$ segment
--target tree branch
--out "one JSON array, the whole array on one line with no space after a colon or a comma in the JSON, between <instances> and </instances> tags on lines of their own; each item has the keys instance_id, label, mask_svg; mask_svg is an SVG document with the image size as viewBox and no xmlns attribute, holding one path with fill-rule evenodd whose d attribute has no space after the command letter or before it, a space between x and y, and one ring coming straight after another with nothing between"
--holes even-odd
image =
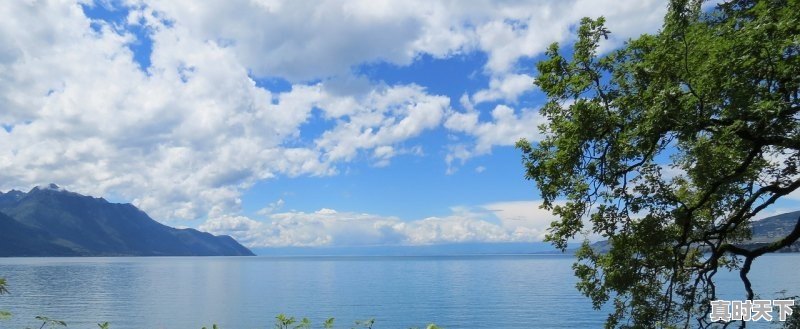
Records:
<instances>
[{"instance_id":1,"label":"tree branch","mask_svg":"<svg viewBox=\"0 0 800 329\"><path fill-rule=\"evenodd\" d=\"M740 272L740 276L747 292L747 299L753 299L754 294L752 288L751 283L747 276L749 272L754 259L764 254L776 251L791 245L797 241L800 237L800 217L799 217L792 232L783 238L768 245L757 248L753 250L749 250L729 244L722 245L719 251L724 252L730 252L734 254L744 256L745 260L744 264Z\"/></svg>"}]
</instances>

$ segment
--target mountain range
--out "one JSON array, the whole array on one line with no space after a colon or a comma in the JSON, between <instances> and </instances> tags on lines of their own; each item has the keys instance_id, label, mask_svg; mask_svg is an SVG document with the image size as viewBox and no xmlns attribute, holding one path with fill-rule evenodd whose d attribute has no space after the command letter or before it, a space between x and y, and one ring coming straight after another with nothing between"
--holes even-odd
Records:
<instances>
[{"instance_id":1,"label":"mountain range","mask_svg":"<svg viewBox=\"0 0 800 329\"><path fill-rule=\"evenodd\" d=\"M800 218L800 211L794 211L768 217L751 222L751 238L737 243L737 245L746 249L754 249L775 242L789 234L794 228ZM606 239L592 244L592 248L605 252L611 249ZM800 241L797 241L792 244L784 248L776 252L800 252Z\"/></svg>"},{"instance_id":2,"label":"mountain range","mask_svg":"<svg viewBox=\"0 0 800 329\"><path fill-rule=\"evenodd\" d=\"M753 222L751 226L752 234L751 238L743 243L745 247L752 248L759 247L763 245L772 243L790 234L800 219L800 211L794 211L773 216ZM780 252L800 252L800 240L796 242L778 251Z\"/></svg>"},{"instance_id":3,"label":"mountain range","mask_svg":"<svg viewBox=\"0 0 800 329\"><path fill-rule=\"evenodd\" d=\"M15 190L0 194L0 256L8 257L13 256L250 256L252 252L229 236L216 236L190 228L182 229L173 228L159 223L131 204L112 203L105 200L68 191L53 184L34 188L27 193Z\"/></svg>"}]
</instances>

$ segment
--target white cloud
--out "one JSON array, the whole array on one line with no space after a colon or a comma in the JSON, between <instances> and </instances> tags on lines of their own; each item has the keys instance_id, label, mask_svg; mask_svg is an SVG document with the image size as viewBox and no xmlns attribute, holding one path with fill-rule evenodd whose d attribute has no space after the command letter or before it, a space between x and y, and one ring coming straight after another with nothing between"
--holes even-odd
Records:
<instances>
[{"instance_id":1,"label":"white cloud","mask_svg":"<svg viewBox=\"0 0 800 329\"><path fill-rule=\"evenodd\" d=\"M448 12L448 6L433 2L415 1L399 3L391 1L320 1L313 4L291 1L275 1L265 5L264 1L172 1L148 3L153 9L182 24L192 31L195 37L202 40L223 40L235 50L237 58L259 76L278 76L294 81L310 80L346 73L352 66L367 62L384 61L406 66L421 52L442 56L459 51L468 41L457 18Z\"/></svg>"},{"instance_id":2,"label":"white cloud","mask_svg":"<svg viewBox=\"0 0 800 329\"><path fill-rule=\"evenodd\" d=\"M782 181L793 181L799 179L800 175L795 175L791 176L784 173L793 171L788 167L792 166L796 167L800 165L800 159L797 155L796 152L784 149L773 148L768 149L764 152L763 159L769 163L772 168L774 168L772 175L766 173L762 173L759 178L760 181L765 182L773 182L779 179ZM785 198L795 202L800 201L800 189L798 189L786 195Z\"/></svg>"},{"instance_id":3,"label":"white cloud","mask_svg":"<svg viewBox=\"0 0 800 329\"><path fill-rule=\"evenodd\" d=\"M223 216L210 219L199 228L217 234L228 234L249 247L300 246L403 245L423 245L466 242L528 242L541 241L553 217L549 212L539 209L541 202L529 201L496 203L472 208L455 208L450 215L443 217L431 217L417 220L405 221L396 217L347 212L338 212L332 209L324 208L312 213L294 211L267 215L264 220L256 220L242 216Z\"/></svg>"},{"instance_id":4,"label":"white cloud","mask_svg":"<svg viewBox=\"0 0 800 329\"><path fill-rule=\"evenodd\" d=\"M316 150L282 147L283 141L299 134L299 126L307 119L312 105L304 101L311 87L298 87L287 93L272 95L268 90L257 88L247 75L247 68L241 65L230 51L211 42L182 37L183 29L155 26L152 65L147 75L138 69L127 46L131 36L117 34L106 24L101 33L94 32L77 4L31 5L16 2L13 16L19 19L4 23L2 39L18 46L20 57L2 63L3 87L37 100L37 104L10 106L12 112L26 115L3 118L3 122L14 126L1 142L0 165L6 187L14 187L52 181L61 183L76 191L97 195L113 192L130 200L159 219L202 218L215 206L229 211L238 207L239 190L255 181L276 175L329 174L334 169L320 161ZM191 68L189 76L182 76L182 68Z\"/></svg>"},{"instance_id":5,"label":"white cloud","mask_svg":"<svg viewBox=\"0 0 800 329\"><path fill-rule=\"evenodd\" d=\"M635 1L577 0L579 1L541 1L506 4L492 14L505 18L503 19L490 19L481 24L476 25L480 48L490 55L485 69L492 74L502 74L513 71L520 58L533 57L542 53L553 42L563 42L572 39L572 31L582 17L595 17L606 16L607 26L612 32L609 40L600 47L607 50L618 46L628 39L645 32L654 32L660 27L667 8L667 2L657 0Z\"/></svg>"},{"instance_id":6,"label":"white cloud","mask_svg":"<svg viewBox=\"0 0 800 329\"><path fill-rule=\"evenodd\" d=\"M515 103L520 95L534 89L534 78L531 76L523 74L511 74L500 78L494 77L490 80L489 89L480 90L474 94L472 98L475 104L502 99L510 103Z\"/></svg>"},{"instance_id":7,"label":"white cloud","mask_svg":"<svg viewBox=\"0 0 800 329\"><path fill-rule=\"evenodd\" d=\"M146 74L140 71L127 47L132 35L119 35L106 24L100 34L92 31L80 7L74 4L38 6L4 3L2 7L16 12L1 29L3 43L18 45L18 53L2 63L2 96L10 100L1 123L13 125L11 132L1 131L0 169L4 188L33 186L42 182L57 182L79 192L94 195L115 194L129 200L160 220L201 218L213 212L236 213L241 191L257 181L280 175L327 175L335 173L333 161L351 160L356 150L377 148L375 152L386 165L393 154L385 150L439 124L449 100L445 97L428 96L420 86L377 86L364 96L339 96L328 92L324 83L293 86L291 91L275 94L256 86L233 51L214 42L191 38L191 33L178 23L169 28L151 17L153 44L152 65ZM285 147L284 142L299 137L301 127L309 118L313 107L321 107L330 118L349 121L324 134L316 145L308 147ZM353 139L347 134L355 131L361 139Z\"/></svg>"},{"instance_id":8,"label":"white cloud","mask_svg":"<svg viewBox=\"0 0 800 329\"><path fill-rule=\"evenodd\" d=\"M539 241L543 240L547 230L556 217L546 210L539 208L543 204L539 201L513 201L509 202L499 202L486 205L484 207L495 215L500 220L500 225L510 231L513 237L521 239L527 236L534 236ZM560 201L555 204L562 204Z\"/></svg>"},{"instance_id":9,"label":"white cloud","mask_svg":"<svg viewBox=\"0 0 800 329\"><path fill-rule=\"evenodd\" d=\"M325 111L328 117L341 117L347 115L348 121L339 123L336 127L323 133L314 143L322 151L327 161L351 160L363 149L374 149L374 156L381 161L387 161L395 154L392 145L420 135L423 131L439 127L445 112L449 107L449 98L442 96L433 96L426 94L423 88L415 85L409 85L375 90L362 97L339 97L327 98L317 105Z\"/></svg>"},{"instance_id":10,"label":"white cloud","mask_svg":"<svg viewBox=\"0 0 800 329\"><path fill-rule=\"evenodd\" d=\"M421 85L387 85L352 75L353 67L380 61L407 66L424 53L439 59L479 50L489 56L483 71L491 78L487 91L474 93L475 102L502 100L511 102L523 93L530 77L516 71L515 63L539 54L550 41L568 40L570 29L580 16L607 14L614 37L610 44L658 25L665 4L656 1L592 2L567 1L506 3L485 1L470 3L435 1L320 1L312 4L294 1L132 1L128 24L141 24L153 42L149 68L143 73L128 46L141 41L124 27L88 19L78 3L0 1L0 99L4 107L0 114L0 137L0 189L23 188L53 181L83 194L112 195L132 201L160 221L213 217L238 219L241 192L256 182L278 176L335 175L339 163L364 159L383 167L400 154L422 154L422 147L405 145L427 131L443 127L475 138L475 144L453 146L448 162L488 153L495 145L510 145L517 137L533 136L538 118L534 110L514 110L502 104L493 110L491 122L480 122L475 112L451 112L449 97L431 94ZM334 125L317 136L302 136L302 128L317 110ZM256 85L252 77L281 77L293 83L290 91L274 92Z\"/></svg>"},{"instance_id":11,"label":"white cloud","mask_svg":"<svg viewBox=\"0 0 800 329\"><path fill-rule=\"evenodd\" d=\"M239 61L259 76L278 76L294 81L312 80L347 73L350 68L365 63L383 61L399 65L409 65L419 54L429 54L437 58L478 50L490 55L485 69L492 74L511 72L520 58L537 56L551 43L568 39L575 24L582 17L606 16L613 34L608 47L612 47L642 32L654 32L659 26L666 9L664 1L630 1L592 0L517 2L477 1L466 5L460 2L415 0L399 2L389 0L351 1L318 1L312 4L294 1L184 1L146 2L145 10L158 12L184 26L199 40L212 40L230 45Z\"/></svg>"},{"instance_id":12,"label":"white cloud","mask_svg":"<svg viewBox=\"0 0 800 329\"><path fill-rule=\"evenodd\" d=\"M256 212L259 215L265 216L270 214L280 209L284 206L285 202L282 198L280 198L274 202L270 203L265 207ZM217 217L225 214L216 214L216 216L209 216L212 217Z\"/></svg>"},{"instance_id":13,"label":"white cloud","mask_svg":"<svg viewBox=\"0 0 800 329\"><path fill-rule=\"evenodd\" d=\"M462 144L452 147L446 158L449 167L456 160L463 162L474 156L490 153L493 146L507 146L514 145L521 137L536 142L542 138L537 126L545 122L545 118L540 115L537 109L523 109L516 113L514 109L502 104L496 106L491 113L491 121L485 122L479 122L479 115L478 111L450 112L443 126L453 132L462 133L475 139L474 146L470 147Z\"/></svg>"}]
</instances>

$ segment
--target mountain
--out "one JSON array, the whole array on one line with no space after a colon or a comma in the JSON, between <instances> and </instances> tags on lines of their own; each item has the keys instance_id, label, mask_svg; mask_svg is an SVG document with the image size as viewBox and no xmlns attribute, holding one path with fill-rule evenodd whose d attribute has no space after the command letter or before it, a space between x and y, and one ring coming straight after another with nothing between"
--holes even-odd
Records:
<instances>
[{"instance_id":1,"label":"mountain","mask_svg":"<svg viewBox=\"0 0 800 329\"><path fill-rule=\"evenodd\" d=\"M752 234L751 239L742 242L737 245L747 249L754 249L774 242L788 235L794 228L800 218L800 211L794 211L773 216L751 222L751 230ZM610 247L607 240L603 240L592 243L592 248L604 252L608 251ZM800 252L800 240L791 245L780 250L777 252Z\"/></svg>"},{"instance_id":2,"label":"mountain","mask_svg":"<svg viewBox=\"0 0 800 329\"><path fill-rule=\"evenodd\" d=\"M73 255L72 250L66 247L53 242L53 237L46 232L41 230L34 229L18 222L4 214L0 212L0 257L17 256L68 256Z\"/></svg>"},{"instance_id":3,"label":"mountain","mask_svg":"<svg viewBox=\"0 0 800 329\"><path fill-rule=\"evenodd\" d=\"M742 243L746 248L751 249L774 242L788 235L794 228L800 219L800 211L785 213L765 218L761 220L755 221L751 224L752 235L751 239ZM800 252L800 241L797 241L791 245L778 251L780 252Z\"/></svg>"},{"instance_id":4,"label":"mountain","mask_svg":"<svg viewBox=\"0 0 800 329\"><path fill-rule=\"evenodd\" d=\"M324 256L408 256L415 257L438 256L459 256L500 255L549 254L563 254L560 250L555 249L549 242L514 242L512 243L462 243L410 246L396 245L378 246L372 245L303 247L266 247L253 250L256 254L266 256L307 256L311 257Z\"/></svg>"},{"instance_id":5,"label":"mountain","mask_svg":"<svg viewBox=\"0 0 800 329\"><path fill-rule=\"evenodd\" d=\"M0 256L191 256L254 255L251 251L228 236L217 236L192 229L177 229L158 223L133 205L111 203L102 198L95 198L68 191L53 184L45 187L36 187L26 193L14 190L4 193L0 192Z\"/></svg>"},{"instance_id":6,"label":"mountain","mask_svg":"<svg viewBox=\"0 0 800 329\"><path fill-rule=\"evenodd\" d=\"M788 235L794 228L800 218L800 211L795 211L769 217L752 223L752 241L767 242L774 241L778 238Z\"/></svg>"}]
</instances>

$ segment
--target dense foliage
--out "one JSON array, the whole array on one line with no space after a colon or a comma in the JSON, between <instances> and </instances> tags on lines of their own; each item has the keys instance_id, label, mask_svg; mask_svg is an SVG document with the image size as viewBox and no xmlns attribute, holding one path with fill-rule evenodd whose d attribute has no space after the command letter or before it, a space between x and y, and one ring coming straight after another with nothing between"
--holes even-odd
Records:
<instances>
[{"instance_id":1,"label":"dense foliage","mask_svg":"<svg viewBox=\"0 0 800 329\"><path fill-rule=\"evenodd\" d=\"M547 208L560 218L552 224L547 239L563 250L569 240L589 233L608 240L609 252L600 252L584 244L577 253L578 261L574 266L579 288L597 307L610 302L613 309L607 320L606 327L708 327L709 300L717 299L713 277L721 269L739 270L743 284L742 299L753 299L754 293L747 275L755 258L794 243L800 236L800 222L774 243L750 250L736 245L750 235L749 223L777 200L800 188L800 126L798 122L800 83L800 0L731 0L706 9L700 0L672 0L662 29L654 35L644 35L607 54L599 54L598 47L609 35L603 18L582 20L574 47L564 53L556 43L547 50L547 59L538 63L537 86L547 95L547 103L540 111L548 120L541 128L545 138L536 145L522 139L517 145L522 151L527 178L536 182Z\"/></svg>"}]
</instances>

